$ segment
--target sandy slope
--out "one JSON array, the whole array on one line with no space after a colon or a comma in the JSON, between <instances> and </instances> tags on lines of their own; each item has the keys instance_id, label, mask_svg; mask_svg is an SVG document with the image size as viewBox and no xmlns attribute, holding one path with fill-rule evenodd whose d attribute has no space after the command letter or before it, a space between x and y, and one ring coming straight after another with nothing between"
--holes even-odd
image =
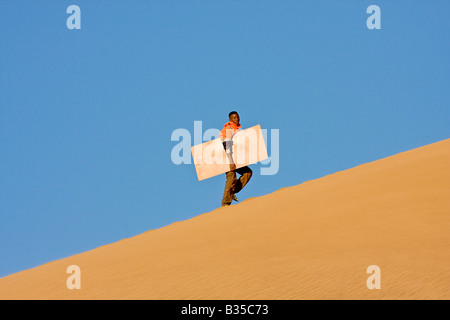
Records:
<instances>
[{"instance_id":1,"label":"sandy slope","mask_svg":"<svg viewBox=\"0 0 450 320\"><path fill-rule=\"evenodd\" d=\"M262 197L249 199L228 208L220 208L205 214L77 255L0 279L0 299L7 299L446 299L450 297L450 139L439 142L278 191ZM81 269L81 290L69 290L66 286L66 267L76 263ZM369 275L365 272L369 265L378 265L381 270L381 289L369 290L365 284Z\"/></svg>"}]
</instances>

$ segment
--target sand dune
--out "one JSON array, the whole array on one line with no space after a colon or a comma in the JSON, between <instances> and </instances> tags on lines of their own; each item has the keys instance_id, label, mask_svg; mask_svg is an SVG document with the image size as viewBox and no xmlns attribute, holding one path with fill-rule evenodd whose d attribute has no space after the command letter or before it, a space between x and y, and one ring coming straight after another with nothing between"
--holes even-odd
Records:
<instances>
[{"instance_id":1,"label":"sand dune","mask_svg":"<svg viewBox=\"0 0 450 320\"><path fill-rule=\"evenodd\" d=\"M450 139L442 141L277 191L265 196L248 199L234 206L220 208L205 214L80 254L56 261L0 279L0 299L450 299ZM81 270L81 289L68 290L66 267L77 264ZM381 289L368 289L366 283L369 276L365 271L369 265L378 265L381 271Z\"/></svg>"}]
</instances>

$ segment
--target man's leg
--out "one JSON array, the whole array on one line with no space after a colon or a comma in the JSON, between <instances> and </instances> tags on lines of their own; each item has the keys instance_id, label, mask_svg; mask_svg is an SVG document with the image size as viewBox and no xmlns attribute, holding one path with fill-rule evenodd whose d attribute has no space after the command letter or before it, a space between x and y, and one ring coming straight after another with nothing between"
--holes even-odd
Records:
<instances>
[{"instance_id":1,"label":"man's leg","mask_svg":"<svg viewBox=\"0 0 450 320\"><path fill-rule=\"evenodd\" d=\"M233 190L232 191L233 194L240 192L249 181L252 175L252 170L247 166L234 170L241 175L239 179L236 182Z\"/></svg>"},{"instance_id":2,"label":"man's leg","mask_svg":"<svg viewBox=\"0 0 450 320\"><path fill-rule=\"evenodd\" d=\"M236 182L236 172L234 171L230 171L226 173L226 181L225 188L222 201L222 206L231 204L232 200L233 189L234 189Z\"/></svg>"}]
</instances>

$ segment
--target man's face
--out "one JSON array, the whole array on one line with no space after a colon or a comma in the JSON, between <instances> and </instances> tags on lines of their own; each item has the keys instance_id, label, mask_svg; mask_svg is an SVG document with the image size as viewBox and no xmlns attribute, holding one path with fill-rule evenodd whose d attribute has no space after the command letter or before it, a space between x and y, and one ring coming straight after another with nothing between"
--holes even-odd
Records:
<instances>
[{"instance_id":1,"label":"man's face","mask_svg":"<svg viewBox=\"0 0 450 320\"><path fill-rule=\"evenodd\" d=\"M232 114L229 118L229 120L237 126L239 126L240 119L238 114Z\"/></svg>"}]
</instances>

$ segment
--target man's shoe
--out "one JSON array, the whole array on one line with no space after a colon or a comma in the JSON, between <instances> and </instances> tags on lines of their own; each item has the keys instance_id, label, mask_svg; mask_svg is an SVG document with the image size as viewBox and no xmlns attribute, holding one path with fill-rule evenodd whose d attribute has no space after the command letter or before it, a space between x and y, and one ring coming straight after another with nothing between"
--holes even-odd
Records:
<instances>
[{"instance_id":1,"label":"man's shoe","mask_svg":"<svg viewBox=\"0 0 450 320\"><path fill-rule=\"evenodd\" d=\"M232 196L232 199L237 202L239 202L239 200L235 195L234 193Z\"/></svg>"}]
</instances>

